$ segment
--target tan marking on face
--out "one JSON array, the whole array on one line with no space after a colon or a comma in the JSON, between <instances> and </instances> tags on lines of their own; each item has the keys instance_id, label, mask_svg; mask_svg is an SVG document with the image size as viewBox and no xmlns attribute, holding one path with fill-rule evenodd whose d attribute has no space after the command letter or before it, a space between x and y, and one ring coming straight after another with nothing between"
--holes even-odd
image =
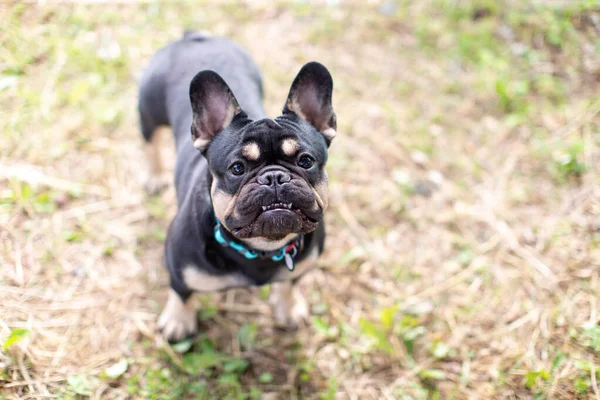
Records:
<instances>
[{"instance_id":1,"label":"tan marking on face","mask_svg":"<svg viewBox=\"0 0 600 400\"><path fill-rule=\"evenodd\" d=\"M248 286L248 281L242 276L237 274L221 275L213 275L205 272L193 265L190 265L183 268L183 279L185 283L189 288L199 292L213 292L236 287Z\"/></svg>"},{"instance_id":2,"label":"tan marking on face","mask_svg":"<svg viewBox=\"0 0 600 400\"><path fill-rule=\"evenodd\" d=\"M275 241L269 240L263 237L259 237L244 239L240 240L246 245L258 250L265 251L272 251L280 248L293 240L297 235L294 233L290 233L282 239Z\"/></svg>"},{"instance_id":3,"label":"tan marking on face","mask_svg":"<svg viewBox=\"0 0 600 400\"><path fill-rule=\"evenodd\" d=\"M281 268L272 280L273 282L280 281L286 281L295 279L301 276L310 270L316 267L317 262L319 254L318 246L315 245L310 254L305 257L301 262L295 263L294 267L294 271L290 271L285 268Z\"/></svg>"},{"instance_id":4,"label":"tan marking on face","mask_svg":"<svg viewBox=\"0 0 600 400\"><path fill-rule=\"evenodd\" d=\"M168 299L164 309L159 318L158 322L158 326L164 336L171 341L178 341L197 332L198 328L196 303L194 294L190 296L185 303L184 303L176 292L170 289Z\"/></svg>"},{"instance_id":5,"label":"tan marking on face","mask_svg":"<svg viewBox=\"0 0 600 400\"><path fill-rule=\"evenodd\" d=\"M321 210L325 211L328 206L328 177L325 170L323 174L323 179L313 188L313 192L315 196L316 204Z\"/></svg>"},{"instance_id":6,"label":"tan marking on face","mask_svg":"<svg viewBox=\"0 0 600 400\"><path fill-rule=\"evenodd\" d=\"M337 133L335 129L331 128L326 128L322 133L328 140L332 140L336 135Z\"/></svg>"},{"instance_id":7,"label":"tan marking on face","mask_svg":"<svg viewBox=\"0 0 600 400\"><path fill-rule=\"evenodd\" d=\"M287 156L291 156L295 155L298 151L300 146L298 142L294 139L290 138L286 138L282 143L281 146L283 153Z\"/></svg>"},{"instance_id":8,"label":"tan marking on face","mask_svg":"<svg viewBox=\"0 0 600 400\"><path fill-rule=\"evenodd\" d=\"M242 152L243 156L250 161L255 161L259 159L260 155L260 149L257 143L255 142L249 142L243 147Z\"/></svg>"},{"instance_id":9,"label":"tan marking on face","mask_svg":"<svg viewBox=\"0 0 600 400\"><path fill-rule=\"evenodd\" d=\"M227 228L226 223L225 225L226 218L233 214L235 206L237 199L237 195L232 196L225 192L221 190L217 189L217 180L215 179L212 184L211 189L211 196L212 202L216 217L219 219L225 228Z\"/></svg>"}]
</instances>

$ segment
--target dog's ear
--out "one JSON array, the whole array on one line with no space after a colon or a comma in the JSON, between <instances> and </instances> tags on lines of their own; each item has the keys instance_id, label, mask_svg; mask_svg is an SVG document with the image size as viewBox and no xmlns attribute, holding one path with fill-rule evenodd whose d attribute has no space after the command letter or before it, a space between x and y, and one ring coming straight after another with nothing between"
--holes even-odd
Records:
<instances>
[{"instance_id":1,"label":"dog's ear","mask_svg":"<svg viewBox=\"0 0 600 400\"><path fill-rule=\"evenodd\" d=\"M242 111L235 97L226 83L215 71L206 70L198 73L191 82L189 92L192 110L193 110L193 120L191 128L192 138L194 146L201 151L205 151L210 143L216 135L230 125L235 116L243 112Z\"/></svg>"},{"instance_id":2,"label":"dog's ear","mask_svg":"<svg viewBox=\"0 0 600 400\"><path fill-rule=\"evenodd\" d=\"M302 67L292 84L286 103L283 109L283 114L292 112L313 125L317 130L323 134L328 144L329 144L336 134L336 117L332 105L332 100L333 80L328 70L321 64L317 62L310 62Z\"/></svg>"}]
</instances>

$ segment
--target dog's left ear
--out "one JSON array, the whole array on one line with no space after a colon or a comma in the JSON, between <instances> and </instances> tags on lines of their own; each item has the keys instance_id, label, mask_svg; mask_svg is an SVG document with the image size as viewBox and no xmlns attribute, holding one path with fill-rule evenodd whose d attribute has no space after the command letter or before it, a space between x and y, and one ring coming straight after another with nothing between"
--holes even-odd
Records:
<instances>
[{"instance_id":1,"label":"dog's left ear","mask_svg":"<svg viewBox=\"0 0 600 400\"><path fill-rule=\"evenodd\" d=\"M193 120L191 128L193 143L196 148L201 151L205 151L210 143L218 133L227 128L238 114L243 113L234 95L224 80L214 71L206 70L198 73L193 79L190 85L189 95L193 113Z\"/></svg>"},{"instance_id":2,"label":"dog's left ear","mask_svg":"<svg viewBox=\"0 0 600 400\"><path fill-rule=\"evenodd\" d=\"M317 62L310 62L302 67L292 84L286 103L283 109L283 114L292 112L312 125L325 136L328 146L336 134L336 116L332 106L332 100L333 80L328 70L321 64Z\"/></svg>"}]
</instances>

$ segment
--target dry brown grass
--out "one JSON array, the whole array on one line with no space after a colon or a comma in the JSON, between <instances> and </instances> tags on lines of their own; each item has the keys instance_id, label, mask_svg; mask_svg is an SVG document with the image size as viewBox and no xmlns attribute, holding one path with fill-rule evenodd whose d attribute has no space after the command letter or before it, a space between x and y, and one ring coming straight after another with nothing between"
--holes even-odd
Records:
<instances>
[{"instance_id":1,"label":"dry brown grass","mask_svg":"<svg viewBox=\"0 0 600 400\"><path fill-rule=\"evenodd\" d=\"M451 6L442 0L417 2L335 6L279 5L112 4L94 5L0 5L0 287L0 344L17 328L29 330L30 336L0 354L0 398L76 397L78 375L86 382L92 398L193 398L192 383L205 380L213 397L231 397L258 387L265 398L379 399L384 398L599 398L600 212L600 100L598 96L597 11L576 11L570 16L527 11L527 7L470 7L474 2ZM148 58L164 43L179 36L187 25L230 36L242 43L259 62L265 75L268 111L277 114L296 71L306 61L319 60L331 69L336 87L334 102L340 123L328 170L331 182L327 248L316 272L303 282L315 319L296 334L274 332L263 290L235 290L202 298L205 315L203 333L191 352L201 353L209 341L218 352L248 360L251 366L238 376L242 386L228 386L216 380L222 370L190 375L180 369L185 356L165 344L155 332L155 320L166 297L167 275L161 263L162 242L176 203L171 189L158 198L146 198L141 187L145 173L136 113L136 79ZM558 44L548 43L548 25L568 21L575 27ZM104 369L122 359L128 360L128 371L118 379L102 379ZM252 348L240 346L239 331L255 325L258 335ZM468 57L482 49L497 57L490 65ZM534 50L538 61L525 64L519 45ZM510 89L504 101L493 83L507 81ZM531 84L523 94L509 85L524 80ZM272 382L258 383L264 371L272 373Z\"/></svg>"}]
</instances>

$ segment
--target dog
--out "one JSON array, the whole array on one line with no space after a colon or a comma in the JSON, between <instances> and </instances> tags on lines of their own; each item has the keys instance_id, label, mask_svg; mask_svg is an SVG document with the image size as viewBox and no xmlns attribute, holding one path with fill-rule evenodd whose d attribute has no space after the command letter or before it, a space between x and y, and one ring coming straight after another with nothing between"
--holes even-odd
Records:
<instances>
[{"instance_id":1,"label":"dog","mask_svg":"<svg viewBox=\"0 0 600 400\"><path fill-rule=\"evenodd\" d=\"M198 330L195 293L222 291L230 288L272 284L270 296L276 326L295 328L308 316L308 307L294 286L295 282L312 267L323 250L325 239L323 216L328 206L328 178L325 170L329 146L336 134L336 117L332 105L333 80L329 72L321 63L311 62L303 66L293 81L281 115L273 119L267 117L263 108L263 86L259 68L247 53L231 40L196 32L186 32L182 38L167 45L157 52L144 72L140 82L139 109L141 132L148 148L150 177L146 186L148 192L157 192L165 185L159 146L155 133L161 126L170 126L174 134L177 155L174 180L178 210L169 227L165 245L164 260L170 275L170 289L166 305L158 320L158 326L165 338L172 342L193 336Z\"/></svg>"}]
</instances>

